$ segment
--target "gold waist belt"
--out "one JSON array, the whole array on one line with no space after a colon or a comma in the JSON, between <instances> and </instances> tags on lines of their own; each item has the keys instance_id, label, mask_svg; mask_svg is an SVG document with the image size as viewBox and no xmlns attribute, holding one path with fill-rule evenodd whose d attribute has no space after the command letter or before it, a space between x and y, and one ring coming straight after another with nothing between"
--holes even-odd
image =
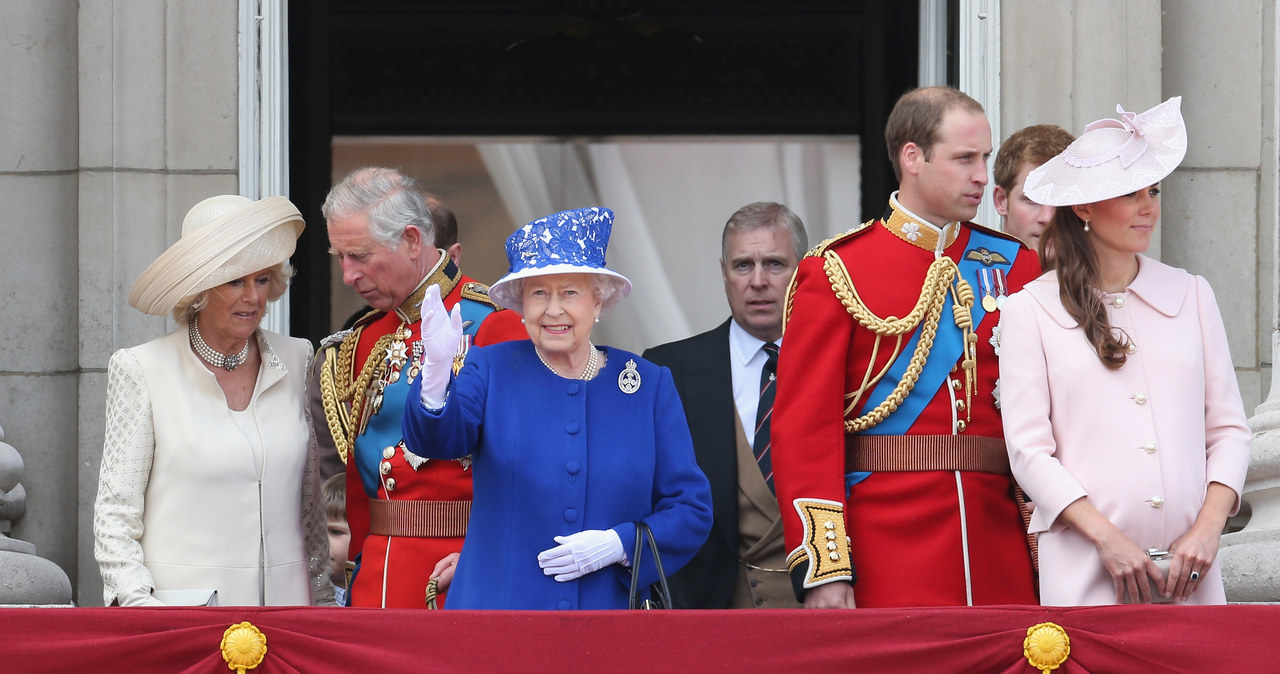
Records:
<instances>
[{"instance_id":1,"label":"gold waist belt","mask_svg":"<svg viewBox=\"0 0 1280 674\"><path fill-rule=\"evenodd\" d=\"M1009 459L1003 439L977 436L937 435L849 435L846 439L846 471L893 472L924 471L970 471L1010 475Z\"/></svg>"},{"instance_id":2,"label":"gold waist belt","mask_svg":"<svg viewBox=\"0 0 1280 674\"><path fill-rule=\"evenodd\" d=\"M389 500L377 499L370 501L370 533L376 535L429 538L457 538L465 535L472 505L472 501L453 501Z\"/></svg>"}]
</instances>

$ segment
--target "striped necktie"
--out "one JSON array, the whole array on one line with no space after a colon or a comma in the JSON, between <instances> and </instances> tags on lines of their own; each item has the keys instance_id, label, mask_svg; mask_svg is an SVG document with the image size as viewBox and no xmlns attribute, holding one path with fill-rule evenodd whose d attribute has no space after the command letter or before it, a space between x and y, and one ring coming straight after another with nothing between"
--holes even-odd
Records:
<instances>
[{"instance_id":1,"label":"striped necktie","mask_svg":"<svg viewBox=\"0 0 1280 674\"><path fill-rule=\"evenodd\" d=\"M752 447L755 458L770 491L774 492L773 472L771 464L770 449L771 445L770 436L771 417L776 389L776 376L779 348L774 342L768 342L761 347L767 353L767 359L761 371L760 386L761 391L757 410L755 434Z\"/></svg>"}]
</instances>

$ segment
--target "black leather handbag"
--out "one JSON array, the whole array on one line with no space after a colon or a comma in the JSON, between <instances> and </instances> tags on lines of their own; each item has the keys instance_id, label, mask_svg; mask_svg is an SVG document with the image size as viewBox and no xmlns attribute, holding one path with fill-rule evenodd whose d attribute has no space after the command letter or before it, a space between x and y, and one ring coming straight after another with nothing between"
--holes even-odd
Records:
<instances>
[{"instance_id":1,"label":"black leather handbag","mask_svg":"<svg viewBox=\"0 0 1280 674\"><path fill-rule=\"evenodd\" d=\"M631 560L631 577L628 609L654 609L669 608L673 606L665 572L663 568L655 538L649 526L643 520L635 523L636 537L634 551ZM641 564L643 544L647 535L648 547L653 557L659 580L650 587L650 597L642 599L639 590L639 569Z\"/></svg>"}]
</instances>

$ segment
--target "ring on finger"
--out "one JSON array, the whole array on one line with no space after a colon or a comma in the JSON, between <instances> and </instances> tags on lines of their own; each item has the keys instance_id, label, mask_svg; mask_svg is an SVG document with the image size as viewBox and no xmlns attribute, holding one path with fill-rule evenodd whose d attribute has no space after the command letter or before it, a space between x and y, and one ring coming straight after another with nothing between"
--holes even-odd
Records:
<instances>
[{"instance_id":1,"label":"ring on finger","mask_svg":"<svg viewBox=\"0 0 1280 674\"><path fill-rule=\"evenodd\" d=\"M1200 580L1200 572L1194 570L1189 573L1189 580L1194 582Z\"/></svg>"}]
</instances>

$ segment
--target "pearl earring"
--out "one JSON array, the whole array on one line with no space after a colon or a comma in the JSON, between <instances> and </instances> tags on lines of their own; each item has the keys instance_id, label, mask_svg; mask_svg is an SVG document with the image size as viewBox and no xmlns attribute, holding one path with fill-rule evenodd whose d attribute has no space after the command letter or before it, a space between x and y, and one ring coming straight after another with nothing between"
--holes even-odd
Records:
<instances>
[{"instance_id":1,"label":"pearl earring","mask_svg":"<svg viewBox=\"0 0 1280 674\"><path fill-rule=\"evenodd\" d=\"M1084 223L1083 231L1086 232L1086 233L1090 231L1090 225L1089 221L1085 220Z\"/></svg>"},{"instance_id":2,"label":"pearl earring","mask_svg":"<svg viewBox=\"0 0 1280 674\"><path fill-rule=\"evenodd\" d=\"M521 322L522 324L526 324L526 320L523 318L521 318Z\"/></svg>"},{"instance_id":3,"label":"pearl earring","mask_svg":"<svg viewBox=\"0 0 1280 674\"><path fill-rule=\"evenodd\" d=\"M595 323L599 323L599 317L598 315L594 317L594 321Z\"/></svg>"}]
</instances>

